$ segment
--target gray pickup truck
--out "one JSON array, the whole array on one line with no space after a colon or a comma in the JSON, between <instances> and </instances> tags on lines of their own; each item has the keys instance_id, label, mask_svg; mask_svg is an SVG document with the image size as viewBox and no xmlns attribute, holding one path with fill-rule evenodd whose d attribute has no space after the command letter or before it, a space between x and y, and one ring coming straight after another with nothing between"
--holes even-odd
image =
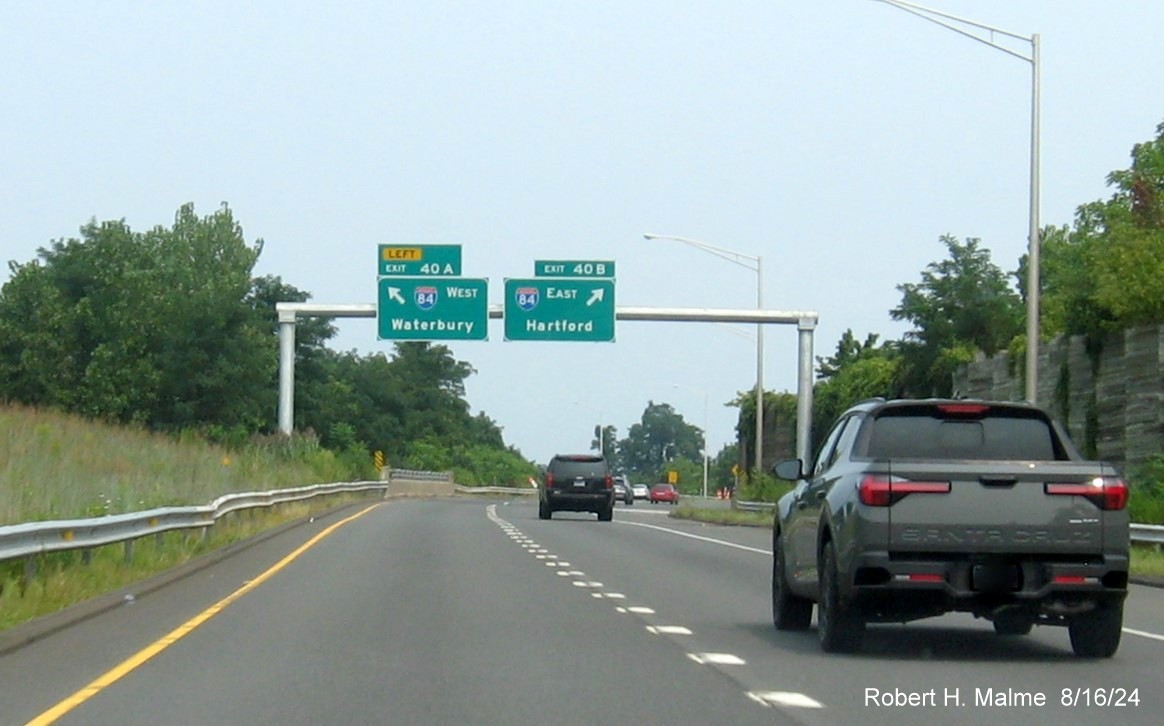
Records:
<instances>
[{"instance_id":1,"label":"gray pickup truck","mask_svg":"<svg viewBox=\"0 0 1164 726\"><path fill-rule=\"evenodd\" d=\"M1119 646L1128 578L1129 546L1128 487L1111 465L1083 459L1065 432L1047 413L1029 404L949 399L898 400L873 399L853 406L834 423L809 468L798 459L777 464L776 475L797 485L779 501L774 519L772 593L773 619L778 630L807 630L816 604L820 644L828 653L858 650L867 622L905 622L959 610L990 620L999 635L1026 635L1035 624L1066 626L1075 655L1092 658L1111 657Z\"/></svg>"}]
</instances>

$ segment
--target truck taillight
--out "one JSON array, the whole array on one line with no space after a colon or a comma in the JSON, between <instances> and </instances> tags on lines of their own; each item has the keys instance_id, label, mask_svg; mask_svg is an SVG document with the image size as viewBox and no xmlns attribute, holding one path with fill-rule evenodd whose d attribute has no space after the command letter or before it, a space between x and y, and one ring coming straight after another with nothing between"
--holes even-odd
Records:
<instances>
[{"instance_id":1,"label":"truck taillight","mask_svg":"<svg viewBox=\"0 0 1164 726\"><path fill-rule=\"evenodd\" d=\"M886 507L894 504L906 496L912 494L943 494L951 492L951 483L947 481L943 482L936 482L916 481L882 475L865 475L858 485L859 500L867 506Z\"/></svg>"},{"instance_id":2,"label":"truck taillight","mask_svg":"<svg viewBox=\"0 0 1164 726\"><path fill-rule=\"evenodd\" d=\"M1114 477L1097 477L1088 482L1080 483L1045 483L1044 488L1046 494L1051 495L1081 496L1086 498L1102 510L1110 510L1117 511L1125 508L1128 501L1128 489L1126 483L1121 479Z\"/></svg>"}]
</instances>

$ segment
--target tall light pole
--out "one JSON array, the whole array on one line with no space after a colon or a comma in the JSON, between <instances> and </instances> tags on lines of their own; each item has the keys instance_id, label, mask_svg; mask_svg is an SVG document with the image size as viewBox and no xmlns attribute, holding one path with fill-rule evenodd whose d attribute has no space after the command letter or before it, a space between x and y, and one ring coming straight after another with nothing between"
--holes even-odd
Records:
<instances>
[{"instance_id":1,"label":"tall light pole","mask_svg":"<svg viewBox=\"0 0 1164 726\"><path fill-rule=\"evenodd\" d=\"M912 14L1032 64L1030 168L1029 212L1029 245L1028 250L1026 330L1025 399L1031 403L1037 403L1038 355L1039 343L1040 252L1039 207L1039 143L1040 71L1039 34L1025 36L900 0L877 0ZM1031 44L1028 56L1001 45L994 40L994 33ZM990 33L986 38L946 20Z\"/></svg>"},{"instance_id":2,"label":"tall light pole","mask_svg":"<svg viewBox=\"0 0 1164 726\"><path fill-rule=\"evenodd\" d=\"M681 237L646 233L642 236L649 240L668 240L682 243L710 253L753 271L757 274L756 306L758 310L763 310L762 293L763 286L762 269L762 257L749 255L719 247L695 240ZM758 323L757 328L756 374L755 455L756 468L759 475L763 472L763 324Z\"/></svg>"},{"instance_id":3,"label":"tall light pole","mask_svg":"<svg viewBox=\"0 0 1164 726\"><path fill-rule=\"evenodd\" d=\"M709 442L708 438L709 432L709 398L707 392L687 386L675 383L672 388L684 388L698 393L702 393L704 401L703 464L702 496L706 499L708 495L709 467Z\"/></svg>"}]
</instances>

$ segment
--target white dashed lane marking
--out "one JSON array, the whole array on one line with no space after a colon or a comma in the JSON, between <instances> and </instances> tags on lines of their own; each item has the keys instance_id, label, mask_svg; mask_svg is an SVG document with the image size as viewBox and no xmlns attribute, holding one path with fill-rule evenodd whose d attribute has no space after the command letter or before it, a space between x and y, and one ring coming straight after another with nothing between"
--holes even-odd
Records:
<instances>
[{"instance_id":1,"label":"white dashed lane marking","mask_svg":"<svg viewBox=\"0 0 1164 726\"><path fill-rule=\"evenodd\" d=\"M572 565L568 562L562 561L522 533L518 528L497 516L495 504L487 508L488 517L500 526L507 535L548 567L567 568ZM746 693L750 699L766 707L777 707L823 709L824 705L803 693L783 691L750 691ZM649 524L622 521L626 524L656 530L692 539L771 556L768 551ZM744 659L729 653L706 652L690 653L686 657L699 664L714 666L742 666L747 664ZM677 625L648 625L644 627L651 634L689 636L694 635L689 628ZM656 611L649 607L640 605L627 607L617 606L613 609L618 613L640 615L655 615ZM592 592L591 596L596 599L625 600L626 594L614 592ZM581 580L573 580L572 585L578 588L597 589L605 586L600 582ZM554 573L559 576L581 578L586 574L579 570L557 569ZM1162 636L1124 628L1125 632L1146 637L1164 640Z\"/></svg>"},{"instance_id":2,"label":"white dashed lane marking","mask_svg":"<svg viewBox=\"0 0 1164 726\"><path fill-rule=\"evenodd\" d=\"M779 706L818 709L824 708L823 704L802 693L779 691L769 691L765 692L747 692L749 697L765 706Z\"/></svg>"},{"instance_id":3,"label":"white dashed lane marking","mask_svg":"<svg viewBox=\"0 0 1164 726\"><path fill-rule=\"evenodd\" d=\"M732 654L722 653L688 653L688 658L699 664L718 665L745 665L746 661Z\"/></svg>"}]
</instances>

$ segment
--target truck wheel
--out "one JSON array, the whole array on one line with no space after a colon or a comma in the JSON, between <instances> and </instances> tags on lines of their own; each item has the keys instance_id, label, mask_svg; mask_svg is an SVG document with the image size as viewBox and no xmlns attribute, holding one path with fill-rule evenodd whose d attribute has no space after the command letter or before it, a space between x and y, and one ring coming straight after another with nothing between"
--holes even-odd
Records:
<instances>
[{"instance_id":1,"label":"truck wheel","mask_svg":"<svg viewBox=\"0 0 1164 726\"><path fill-rule=\"evenodd\" d=\"M539 502L539 509L538 511L539 519L543 520L547 520L551 519L552 515L552 510L549 506L547 502Z\"/></svg>"},{"instance_id":2,"label":"truck wheel","mask_svg":"<svg viewBox=\"0 0 1164 726\"><path fill-rule=\"evenodd\" d=\"M1101 605L1091 612L1076 617L1071 620L1068 627L1070 641L1074 652L1077 656L1087 658L1107 658L1114 655L1120 643L1122 628L1123 603L1115 605Z\"/></svg>"},{"instance_id":3,"label":"truck wheel","mask_svg":"<svg viewBox=\"0 0 1164 726\"><path fill-rule=\"evenodd\" d=\"M840 592L836 553L833 543L829 540L824 547L819 568L819 583L820 599L818 605L818 633L821 646L825 652L836 653L853 652L859 648L863 637L865 626L865 621L844 602Z\"/></svg>"},{"instance_id":4,"label":"truck wheel","mask_svg":"<svg viewBox=\"0 0 1164 726\"><path fill-rule=\"evenodd\" d=\"M774 545L772 582L772 605L773 621L777 630L788 631L805 630L811 625L813 601L793 595L789 590L785 573L785 557L782 544L782 538L777 533Z\"/></svg>"}]
</instances>

